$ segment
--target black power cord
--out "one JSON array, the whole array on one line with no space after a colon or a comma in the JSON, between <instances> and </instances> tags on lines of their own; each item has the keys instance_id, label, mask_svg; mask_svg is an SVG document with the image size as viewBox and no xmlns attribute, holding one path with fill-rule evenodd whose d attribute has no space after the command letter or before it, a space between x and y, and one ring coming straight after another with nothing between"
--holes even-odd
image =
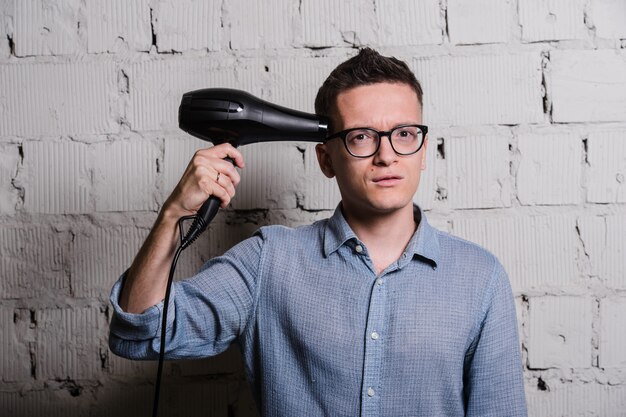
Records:
<instances>
[{"instance_id":1,"label":"black power cord","mask_svg":"<svg viewBox=\"0 0 626 417\"><path fill-rule=\"evenodd\" d=\"M180 253L195 241L206 228L215 216L220 206L220 201L217 197L211 196L202 206L196 215L181 217L178 221L180 243L175 252L170 269L167 283L165 296L163 302L163 312L161 326L159 355L158 366L155 388L152 417L157 417L163 366L165 350L167 317L169 302L174 275ZM183 228L184 221L193 219L193 223L185 235Z\"/></svg>"}]
</instances>

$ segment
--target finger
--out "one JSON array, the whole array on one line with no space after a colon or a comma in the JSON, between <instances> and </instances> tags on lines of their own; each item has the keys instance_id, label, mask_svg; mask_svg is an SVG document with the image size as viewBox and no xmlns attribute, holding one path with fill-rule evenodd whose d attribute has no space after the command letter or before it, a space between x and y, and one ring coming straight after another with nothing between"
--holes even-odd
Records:
<instances>
[{"instance_id":1,"label":"finger","mask_svg":"<svg viewBox=\"0 0 626 417\"><path fill-rule=\"evenodd\" d=\"M235 194L235 185L228 175L223 175L222 173L218 172L217 171L216 183L227 191L232 198Z\"/></svg>"},{"instance_id":2,"label":"finger","mask_svg":"<svg viewBox=\"0 0 626 417\"><path fill-rule=\"evenodd\" d=\"M224 143L210 148L200 149L195 154L209 159L214 158L223 159L227 157L233 160L235 166L239 168L244 168L245 164L243 156L235 147L228 143Z\"/></svg>"},{"instance_id":3,"label":"finger","mask_svg":"<svg viewBox=\"0 0 626 417\"><path fill-rule=\"evenodd\" d=\"M213 168L223 176L228 177L233 184L238 185L240 181L240 175L239 173L233 164L227 161L223 160L218 160L213 164Z\"/></svg>"}]
</instances>

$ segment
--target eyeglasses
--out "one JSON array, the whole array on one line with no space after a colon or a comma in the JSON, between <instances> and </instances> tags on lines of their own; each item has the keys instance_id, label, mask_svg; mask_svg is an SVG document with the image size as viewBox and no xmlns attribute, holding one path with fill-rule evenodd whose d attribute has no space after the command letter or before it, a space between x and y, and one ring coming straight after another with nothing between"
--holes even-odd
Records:
<instances>
[{"instance_id":1,"label":"eyeglasses","mask_svg":"<svg viewBox=\"0 0 626 417\"><path fill-rule=\"evenodd\" d=\"M389 137L392 148L398 155L410 155L419 151L423 145L425 137L428 131L428 126L414 124L416 125L404 125L398 126L389 131L380 131L370 128L354 128L341 131L327 137L326 141L339 137L343 140L346 149L350 155L359 158L365 158L373 156L378 152L381 142L381 137L385 136Z\"/></svg>"}]
</instances>

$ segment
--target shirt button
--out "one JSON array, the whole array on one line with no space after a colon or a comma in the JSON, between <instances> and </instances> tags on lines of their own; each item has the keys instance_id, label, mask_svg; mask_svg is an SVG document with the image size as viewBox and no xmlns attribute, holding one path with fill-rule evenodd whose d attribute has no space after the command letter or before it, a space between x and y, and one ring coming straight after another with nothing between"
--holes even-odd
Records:
<instances>
[{"instance_id":1,"label":"shirt button","mask_svg":"<svg viewBox=\"0 0 626 417\"><path fill-rule=\"evenodd\" d=\"M379 339L379 334L377 332L373 332L371 335L371 337L374 341L375 340Z\"/></svg>"},{"instance_id":2,"label":"shirt button","mask_svg":"<svg viewBox=\"0 0 626 417\"><path fill-rule=\"evenodd\" d=\"M383 284L383 280L382 278L378 278L376 281L377 285L381 285Z\"/></svg>"},{"instance_id":3,"label":"shirt button","mask_svg":"<svg viewBox=\"0 0 626 417\"><path fill-rule=\"evenodd\" d=\"M356 245L355 250L358 253L362 253L363 251L363 247L360 245Z\"/></svg>"},{"instance_id":4,"label":"shirt button","mask_svg":"<svg viewBox=\"0 0 626 417\"><path fill-rule=\"evenodd\" d=\"M369 387L367 391L367 394L369 397L373 397L375 394L375 392L373 388L371 387Z\"/></svg>"}]
</instances>

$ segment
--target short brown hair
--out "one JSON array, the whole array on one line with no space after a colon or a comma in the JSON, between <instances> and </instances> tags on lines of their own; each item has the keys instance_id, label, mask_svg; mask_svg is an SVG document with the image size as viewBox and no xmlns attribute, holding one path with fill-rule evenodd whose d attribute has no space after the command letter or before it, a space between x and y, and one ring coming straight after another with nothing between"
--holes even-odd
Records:
<instances>
[{"instance_id":1,"label":"short brown hair","mask_svg":"<svg viewBox=\"0 0 626 417\"><path fill-rule=\"evenodd\" d=\"M414 90L421 106L423 92L420 84L406 63L394 57L384 57L372 48L364 48L355 56L342 63L333 70L318 91L315 101L315 112L319 115L331 117L335 109L336 99L339 94L354 87L383 82L402 83L409 85Z\"/></svg>"}]
</instances>

